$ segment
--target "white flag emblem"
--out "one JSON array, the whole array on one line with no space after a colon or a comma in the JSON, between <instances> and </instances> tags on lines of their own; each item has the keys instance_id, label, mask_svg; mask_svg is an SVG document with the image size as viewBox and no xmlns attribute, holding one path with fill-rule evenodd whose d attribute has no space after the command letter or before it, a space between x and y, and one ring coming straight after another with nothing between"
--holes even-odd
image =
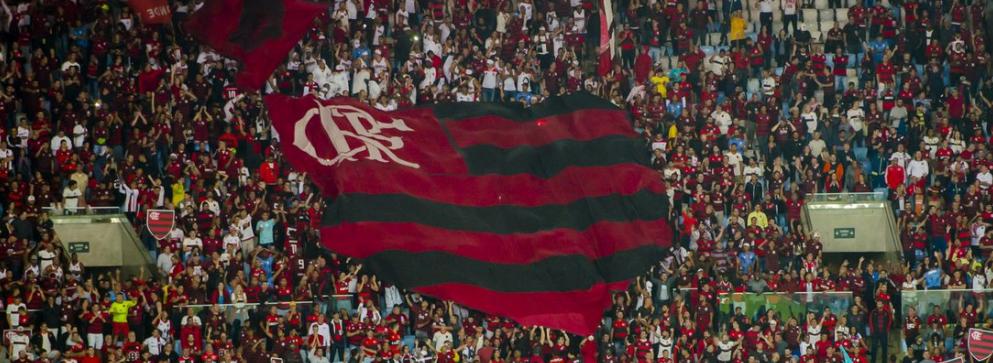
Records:
<instances>
[{"instance_id":1,"label":"white flag emblem","mask_svg":"<svg viewBox=\"0 0 993 363\"><path fill-rule=\"evenodd\" d=\"M406 125L402 119L393 118L391 123L381 122L365 111L356 107L347 105L324 105L316 101L316 107L309 110L298 120L294 123L294 146L316 159L321 165L334 166L346 161L357 161L360 157L385 163L392 162L412 168L419 168L418 164L401 159L394 153L405 145L402 139L399 135L387 136L381 133L387 130L407 132L414 131ZM337 154L331 159L318 155L306 132L307 127L316 115L320 121L322 126ZM351 130L344 129L335 121L344 118ZM355 148L349 145L349 139L358 144Z\"/></svg>"}]
</instances>

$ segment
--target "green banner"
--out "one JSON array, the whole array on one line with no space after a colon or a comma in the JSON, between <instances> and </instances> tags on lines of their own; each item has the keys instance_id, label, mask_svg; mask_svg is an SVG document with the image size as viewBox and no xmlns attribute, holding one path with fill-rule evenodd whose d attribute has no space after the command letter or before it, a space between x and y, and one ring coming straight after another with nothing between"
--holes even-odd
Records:
<instances>
[{"instance_id":1,"label":"green banner","mask_svg":"<svg viewBox=\"0 0 993 363\"><path fill-rule=\"evenodd\" d=\"M835 228L833 234L835 239L850 239L855 238L855 228Z\"/></svg>"},{"instance_id":2,"label":"green banner","mask_svg":"<svg viewBox=\"0 0 993 363\"><path fill-rule=\"evenodd\" d=\"M68 251L71 253L89 253L90 249L90 243L85 241L79 242L68 242Z\"/></svg>"}]
</instances>

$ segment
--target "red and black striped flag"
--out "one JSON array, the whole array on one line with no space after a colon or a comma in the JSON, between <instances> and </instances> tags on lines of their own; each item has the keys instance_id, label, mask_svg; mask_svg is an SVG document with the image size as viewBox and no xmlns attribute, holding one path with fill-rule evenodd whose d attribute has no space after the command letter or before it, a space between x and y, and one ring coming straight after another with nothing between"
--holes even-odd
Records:
<instances>
[{"instance_id":1,"label":"red and black striped flag","mask_svg":"<svg viewBox=\"0 0 993 363\"><path fill-rule=\"evenodd\" d=\"M971 328L967 338L967 349L973 359L980 361L984 361L990 358L993 353L993 332L979 329Z\"/></svg>"},{"instance_id":2,"label":"red and black striped flag","mask_svg":"<svg viewBox=\"0 0 993 363\"><path fill-rule=\"evenodd\" d=\"M278 65L286 59L289 52L312 26L315 18L327 11L328 5L304 0L206 0L202 8L195 12L185 24L185 28L200 42L206 44L222 55L240 62L242 67L236 77L236 82L241 88L256 89L262 86Z\"/></svg>"},{"instance_id":3,"label":"red and black striped flag","mask_svg":"<svg viewBox=\"0 0 993 363\"><path fill-rule=\"evenodd\" d=\"M320 100L310 97L268 96L265 101L287 157L294 166L310 174L330 201L322 220L322 243L335 252L361 259L379 277L398 286L513 319L525 325L543 325L587 335L593 331L610 302L610 291L627 287L628 281L658 262L671 244L671 232L667 224L667 196L658 174L647 166L648 148L632 129L626 113L604 100L585 93L553 98L531 108L485 103L459 103L387 113L349 99Z\"/></svg>"},{"instance_id":4,"label":"red and black striped flag","mask_svg":"<svg viewBox=\"0 0 993 363\"><path fill-rule=\"evenodd\" d=\"M146 220L146 226L150 234L157 240L161 240L167 238L174 227L175 219L175 211L170 209L171 210L148 210L148 214Z\"/></svg>"}]
</instances>

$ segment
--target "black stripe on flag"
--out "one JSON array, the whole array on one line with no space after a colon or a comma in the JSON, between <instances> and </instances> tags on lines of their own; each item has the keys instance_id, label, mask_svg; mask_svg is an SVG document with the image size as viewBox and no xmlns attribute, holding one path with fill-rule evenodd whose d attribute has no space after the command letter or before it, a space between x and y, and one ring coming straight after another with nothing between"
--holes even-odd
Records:
<instances>
[{"instance_id":1,"label":"black stripe on flag","mask_svg":"<svg viewBox=\"0 0 993 363\"><path fill-rule=\"evenodd\" d=\"M461 149L462 154L472 174L496 174L505 175L525 173L544 178L553 176L565 168L575 166L606 166L634 161L643 165L648 165L650 158L649 149L643 140L620 135L612 135L586 141L564 139L540 146L523 146L507 149L489 145L479 145Z\"/></svg>"},{"instance_id":2,"label":"black stripe on flag","mask_svg":"<svg viewBox=\"0 0 993 363\"><path fill-rule=\"evenodd\" d=\"M615 194L580 199L568 204L548 205L525 207L505 205L486 207L462 206L437 202L400 194L368 194L352 193L338 196L324 213L322 221L325 226L331 226L341 222L408 222L455 230L476 231L501 234L520 233L530 233L557 228L566 228L582 230L599 221L657 220L666 216L666 194L644 190L628 195Z\"/></svg>"},{"instance_id":3,"label":"black stripe on flag","mask_svg":"<svg viewBox=\"0 0 993 363\"><path fill-rule=\"evenodd\" d=\"M456 121L469 118L487 116L494 116L516 121L529 121L547 116L569 113L584 109L605 109L618 110L618 107L606 100L586 92L578 92L570 95L550 97L544 101L529 108L517 103L500 103L486 102L464 103L443 103L432 106L432 110L438 119L444 121Z\"/></svg>"},{"instance_id":4,"label":"black stripe on flag","mask_svg":"<svg viewBox=\"0 0 993 363\"><path fill-rule=\"evenodd\" d=\"M463 283L477 285L494 291L509 292L569 291L588 289L596 283L624 281L641 273L645 267L661 259L666 251L660 246L650 245L624 251L592 261L583 256L569 255L551 257L529 264L500 264L470 259L447 253L437 252L412 253L400 251L383 252L366 259L365 263L385 281L395 281L400 287L413 288L448 283Z\"/></svg>"}]
</instances>

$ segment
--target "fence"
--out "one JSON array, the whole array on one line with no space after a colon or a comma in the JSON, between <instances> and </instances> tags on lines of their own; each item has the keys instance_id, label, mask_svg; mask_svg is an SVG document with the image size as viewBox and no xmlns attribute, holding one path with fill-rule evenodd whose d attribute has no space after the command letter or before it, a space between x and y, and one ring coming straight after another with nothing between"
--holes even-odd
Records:
<instances>
[{"instance_id":1,"label":"fence","mask_svg":"<svg viewBox=\"0 0 993 363\"><path fill-rule=\"evenodd\" d=\"M887 201L886 194L882 192L852 193L845 192L840 193L815 193L807 194L805 198L806 202L843 202L847 203L868 202L872 202Z\"/></svg>"},{"instance_id":2,"label":"fence","mask_svg":"<svg viewBox=\"0 0 993 363\"><path fill-rule=\"evenodd\" d=\"M993 315L993 307L990 302L993 298L993 289L976 290L972 289L939 289L937 290L907 290L901 291L901 304L900 309L903 317L907 315L911 307L915 308L918 315L923 319L935 312L936 307L938 312L947 316L952 316L956 319L949 319L949 323L955 324L961 311L971 303L980 316L988 317Z\"/></svg>"},{"instance_id":3,"label":"fence","mask_svg":"<svg viewBox=\"0 0 993 363\"><path fill-rule=\"evenodd\" d=\"M753 293L735 293L719 295L719 312L722 320L729 318L740 308L742 314L753 317L771 310L776 312L783 318L795 317L800 318L807 312L822 312L826 307L836 315L846 313L852 304L854 295L850 292L833 292L787 293L772 292L759 294ZM937 309L938 313L950 318L948 323L956 324L960 312L971 304L980 317L993 317L993 289L974 290L970 289L942 289L940 290L905 290L900 292L900 299L895 302L900 305L894 307L900 311L901 318L906 316L912 306L921 318L925 319ZM684 298L691 298L695 291L683 291Z\"/></svg>"},{"instance_id":4,"label":"fence","mask_svg":"<svg viewBox=\"0 0 993 363\"><path fill-rule=\"evenodd\" d=\"M204 310L217 306L221 309L228 322L238 319L243 320L247 319L249 311L262 307L277 307L277 312L280 316L284 315L288 312L291 305L294 305L299 312L304 313L311 313L318 309L323 313L330 314L342 310L346 310L351 314L356 307L353 304L353 294L341 294L339 295L324 295L321 300L281 301L270 301L259 303L235 303L213 304L190 304L176 305L172 307L175 310L181 310L192 309L197 316Z\"/></svg>"},{"instance_id":5,"label":"fence","mask_svg":"<svg viewBox=\"0 0 993 363\"><path fill-rule=\"evenodd\" d=\"M755 318L770 311L774 311L784 320L794 317L801 321L805 319L804 315L808 312L822 313L825 308L831 309L832 313L839 315L847 312L853 303L853 294L849 292L824 292L796 293L768 292L766 293L726 293L718 295L717 320L719 324L729 323L740 307L740 313L750 317ZM670 298L680 297L692 306L699 298L699 290L695 288L679 288L672 291Z\"/></svg>"},{"instance_id":6,"label":"fence","mask_svg":"<svg viewBox=\"0 0 993 363\"><path fill-rule=\"evenodd\" d=\"M43 207L42 209L50 215L101 215L118 214L122 213L121 208L116 206L102 207L85 206L73 209L49 207Z\"/></svg>"},{"instance_id":7,"label":"fence","mask_svg":"<svg viewBox=\"0 0 993 363\"><path fill-rule=\"evenodd\" d=\"M847 312L853 301L853 294L849 292L832 292L788 293L772 292L768 293L735 293L719 295L719 309L721 323L735 315L737 308L743 314L754 318L769 311L774 311L784 320L793 317L804 322L804 315L808 312L822 312L826 309L830 309L836 315Z\"/></svg>"}]
</instances>

